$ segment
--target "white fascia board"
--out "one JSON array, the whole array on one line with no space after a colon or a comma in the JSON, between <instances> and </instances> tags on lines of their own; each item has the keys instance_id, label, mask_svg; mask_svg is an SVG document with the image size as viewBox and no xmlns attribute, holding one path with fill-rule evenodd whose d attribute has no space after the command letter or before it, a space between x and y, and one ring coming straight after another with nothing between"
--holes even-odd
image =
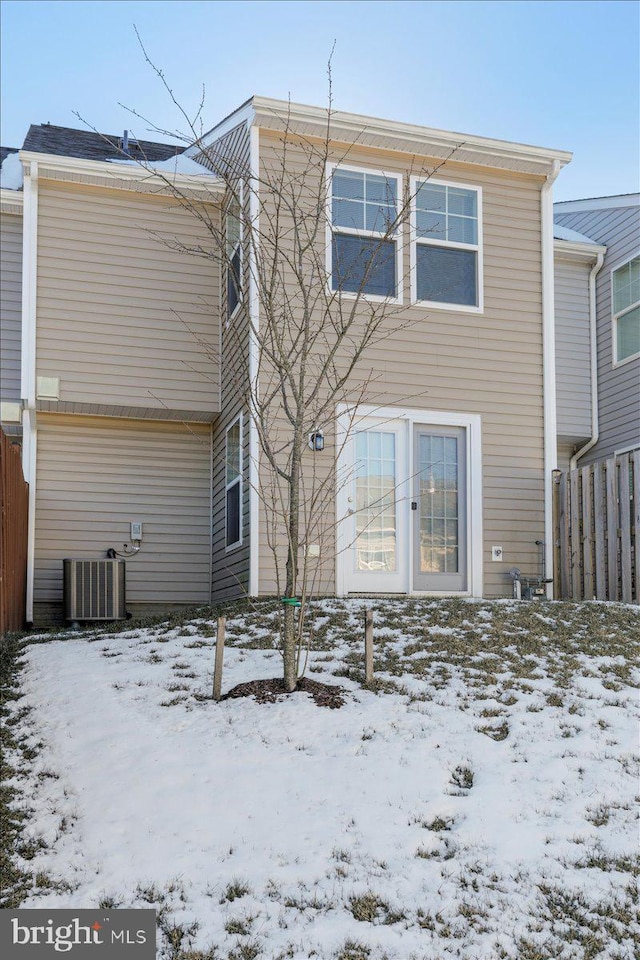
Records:
<instances>
[{"instance_id":1,"label":"white fascia board","mask_svg":"<svg viewBox=\"0 0 640 960\"><path fill-rule=\"evenodd\" d=\"M553 185L560 171L560 164L556 162L541 189L540 206L541 218L542 258L542 316L543 338L543 423L544 439L543 443L544 469L544 537L545 547L544 570L546 579L553 580L553 472L557 467L557 410L556 387L554 256L553 215ZM547 599L553 599L553 582L546 584Z\"/></svg>"},{"instance_id":2,"label":"white fascia board","mask_svg":"<svg viewBox=\"0 0 640 960\"><path fill-rule=\"evenodd\" d=\"M402 122L386 120L340 111L331 111L331 135L333 140L340 131L345 132L347 142L354 143L364 130L368 135L409 139L423 144L425 148L436 147L440 149L455 150L463 144L466 151L477 152L479 163L490 165L491 157L506 160L524 160L535 161L551 167L555 162L561 167L569 163L572 158L572 152L551 149L431 128ZM256 113L258 124L261 115L266 118L273 117L319 125L325 132L327 124L327 109L255 96L252 103Z\"/></svg>"},{"instance_id":3,"label":"white fascia board","mask_svg":"<svg viewBox=\"0 0 640 960\"><path fill-rule=\"evenodd\" d=\"M587 262L595 261L600 254L605 254L607 250L606 246L593 243L582 243L574 241L563 240L554 238L554 255L556 259L560 259L583 260Z\"/></svg>"},{"instance_id":4,"label":"white fascia board","mask_svg":"<svg viewBox=\"0 0 640 960\"><path fill-rule=\"evenodd\" d=\"M221 180L207 173L200 176L184 174L159 174L154 172L152 163L148 168L142 165L138 167L106 161L97 161L24 151L20 151L20 158L24 165L34 161L39 163L40 179L57 179L56 174L66 174L59 179L68 180L70 176L76 176L80 179L88 177L99 177L113 182L114 188L134 189L141 184L157 187L160 192L176 188L216 202L224 195L225 186Z\"/></svg>"},{"instance_id":5,"label":"white fascia board","mask_svg":"<svg viewBox=\"0 0 640 960\"><path fill-rule=\"evenodd\" d=\"M253 125L255 117L255 112L252 98L243 104L195 142L184 151L185 156L192 158L200 151L227 134L232 130L244 123L249 127Z\"/></svg>"},{"instance_id":6,"label":"white fascia board","mask_svg":"<svg viewBox=\"0 0 640 960\"><path fill-rule=\"evenodd\" d=\"M21 215L23 211L24 199L22 191L12 190L4 188L0 190L0 209L3 213L17 215Z\"/></svg>"},{"instance_id":7,"label":"white fascia board","mask_svg":"<svg viewBox=\"0 0 640 960\"><path fill-rule=\"evenodd\" d=\"M559 214L577 212L582 212L590 210L598 210L611 209L640 206L640 194L625 194L608 197L592 198L579 200L567 201L556 201L554 204L554 211Z\"/></svg>"}]
</instances>

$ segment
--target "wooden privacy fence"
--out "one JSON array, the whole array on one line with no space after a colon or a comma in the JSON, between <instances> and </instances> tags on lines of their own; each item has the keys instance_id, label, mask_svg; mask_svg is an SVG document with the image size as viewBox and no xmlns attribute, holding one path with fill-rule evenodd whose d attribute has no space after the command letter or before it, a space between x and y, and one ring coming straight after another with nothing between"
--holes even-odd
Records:
<instances>
[{"instance_id":1,"label":"wooden privacy fence","mask_svg":"<svg viewBox=\"0 0 640 960\"><path fill-rule=\"evenodd\" d=\"M0 543L0 636L7 631L23 629L25 624L28 500L28 485L23 478L20 447L0 430L0 508L1 520Z\"/></svg>"},{"instance_id":2,"label":"wooden privacy fence","mask_svg":"<svg viewBox=\"0 0 640 960\"><path fill-rule=\"evenodd\" d=\"M555 596L564 599L595 599L640 603L640 450L567 472L557 472L554 485L554 570Z\"/></svg>"}]
</instances>

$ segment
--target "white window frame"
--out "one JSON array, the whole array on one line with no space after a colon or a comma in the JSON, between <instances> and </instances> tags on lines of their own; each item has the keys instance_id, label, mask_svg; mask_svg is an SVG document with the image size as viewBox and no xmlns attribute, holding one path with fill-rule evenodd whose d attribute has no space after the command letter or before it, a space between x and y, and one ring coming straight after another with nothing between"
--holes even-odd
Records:
<instances>
[{"instance_id":1,"label":"white window frame","mask_svg":"<svg viewBox=\"0 0 640 960\"><path fill-rule=\"evenodd\" d=\"M458 313L484 314L483 231L483 198L482 187L475 184L444 180L421 176L413 175L410 181L411 196L410 227L411 304ZM417 246L420 242L432 246L476 252L477 262L477 305L467 305L435 301L419 300L417 296ZM460 242L419 237L417 232L416 199L419 186L425 183L474 191L477 199L477 225L478 235L476 244L468 244Z\"/></svg>"},{"instance_id":2,"label":"white window frame","mask_svg":"<svg viewBox=\"0 0 640 960\"><path fill-rule=\"evenodd\" d=\"M229 258L227 250L228 238L228 228L229 206L237 197L231 197L230 202L226 205L224 213L225 219L225 228L224 232L225 248L224 270L222 272L222 296L226 314L225 327L227 328L235 318L241 309L244 300L243 289L244 259L244 220L243 216L244 194L244 185L241 181L238 185L237 196L239 204L239 238L238 243L231 258ZM228 277L231 262L238 247L240 251L240 270L238 296L238 301L232 313L228 314Z\"/></svg>"},{"instance_id":3,"label":"white window frame","mask_svg":"<svg viewBox=\"0 0 640 960\"><path fill-rule=\"evenodd\" d=\"M225 478L224 487L225 509L224 514L225 518L224 525L225 553L235 550L243 544L243 459L243 416L241 412L227 427L225 433L225 455L224 460ZM227 520L227 493L234 485L239 485L239 539L231 544L227 544ZM227 480L228 456L228 433L237 425L239 425L239 472L237 477L228 484Z\"/></svg>"},{"instance_id":4,"label":"white window frame","mask_svg":"<svg viewBox=\"0 0 640 960\"><path fill-rule=\"evenodd\" d=\"M613 266L610 271L610 292L611 312L612 362L612 367L617 368L623 366L640 358L640 352L631 355L619 360L617 355L618 351L617 323L620 318L640 305L640 301L634 302L622 311L615 313L614 298L614 274L632 261L640 256L640 249L631 256L627 257Z\"/></svg>"},{"instance_id":5,"label":"white window frame","mask_svg":"<svg viewBox=\"0 0 640 960\"><path fill-rule=\"evenodd\" d=\"M403 202L403 177L401 173L392 172L373 167L358 166L336 162L327 162L326 167L326 262L328 294L354 300L394 304L403 304L403 221L398 224L395 235L396 251L396 297L386 297L378 295L334 290L332 286L333 267L332 256L333 245L332 243L334 230L332 216L332 186L333 172L337 170L381 176L389 180L395 180L397 185L397 217L400 213ZM343 227L337 227L335 233L372 239L382 239L387 235L383 232Z\"/></svg>"}]
</instances>

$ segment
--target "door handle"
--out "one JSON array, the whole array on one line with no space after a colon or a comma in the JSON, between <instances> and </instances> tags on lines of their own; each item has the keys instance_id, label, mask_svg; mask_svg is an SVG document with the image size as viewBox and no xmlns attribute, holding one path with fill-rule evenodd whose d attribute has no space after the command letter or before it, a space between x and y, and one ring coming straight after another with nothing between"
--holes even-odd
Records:
<instances>
[{"instance_id":1,"label":"door handle","mask_svg":"<svg viewBox=\"0 0 640 960\"><path fill-rule=\"evenodd\" d=\"M412 501L411 504L411 509L412 511L416 511L418 507L418 505L416 501Z\"/></svg>"}]
</instances>

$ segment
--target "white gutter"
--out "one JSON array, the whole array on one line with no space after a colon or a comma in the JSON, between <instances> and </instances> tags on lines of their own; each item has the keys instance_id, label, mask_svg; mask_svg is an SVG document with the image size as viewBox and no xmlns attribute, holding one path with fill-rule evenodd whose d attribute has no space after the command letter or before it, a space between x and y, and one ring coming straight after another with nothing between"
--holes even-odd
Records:
<instances>
[{"instance_id":1,"label":"white gutter","mask_svg":"<svg viewBox=\"0 0 640 960\"><path fill-rule=\"evenodd\" d=\"M576 469L578 460L585 454L598 442L599 436L598 376L597 359L596 301L596 277L602 267L605 253L599 252L596 261L589 274L589 307L590 329L590 358L591 380L591 411L592 435L590 440L578 451L571 458L569 464L570 470Z\"/></svg>"},{"instance_id":2,"label":"white gutter","mask_svg":"<svg viewBox=\"0 0 640 960\"><path fill-rule=\"evenodd\" d=\"M259 391L259 350L257 340L257 332L259 328L259 295L256 257L257 257L256 243L259 237L259 129L248 121L250 141L249 221L250 225L249 262L249 370L250 390ZM250 405L248 421L249 431L249 518L250 528L249 573L249 596L257 596L259 592L259 533L260 511L259 488L259 470L260 452L258 431Z\"/></svg>"},{"instance_id":3,"label":"white gutter","mask_svg":"<svg viewBox=\"0 0 640 960\"><path fill-rule=\"evenodd\" d=\"M34 162L39 165L41 179L61 180L66 182L75 178L81 180L89 178L88 182L95 184L95 178L101 178L107 184L116 188L135 190L145 188L162 194L174 188L205 201L218 202L224 194L225 186L223 181L204 168L202 174L186 174L160 168L159 172L154 170L153 163L148 164L127 162L90 160L21 150L19 155L24 167Z\"/></svg>"},{"instance_id":4,"label":"white gutter","mask_svg":"<svg viewBox=\"0 0 640 960\"><path fill-rule=\"evenodd\" d=\"M23 407L23 436L22 463L24 478L29 483L27 550L26 615L27 623L33 623L36 483L37 433L36 408L36 319L37 263L38 191L38 163L31 160L25 167L23 198L23 252L22 275L22 328L21 351L21 395Z\"/></svg>"},{"instance_id":5,"label":"white gutter","mask_svg":"<svg viewBox=\"0 0 640 960\"><path fill-rule=\"evenodd\" d=\"M367 136L407 139L423 145L426 156L431 155L429 150L460 150L461 146L476 155L475 162L487 165L490 158L499 158L507 163L528 162L538 164L540 173L551 164L565 165L570 162L573 155L569 152L456 132L441 130L404 122L387 120L349 112L333 110L331 116L332 139L337 140L340 134L344 135L343 143L357 144L366 130ZM256 113L259 125L269 127L271 120L284 119L291 123L318 125L326 132L327 108L308 105L254 95L251 102Z\"/></svg>"},{"instance_id":6,"label":"white gutter","mask_svg":"<svg viewBox=\"0 0 640 960\"><path fill-rule=\"evenodd\" d=\"M23 211L23 193L17 190L0 188L0 208L2 212L11 215L22 215Z\"/></svg>"},{"instance_id":7,"label":"white gutter","mask_svg":"<svg viewBox=\"0 0 640 960\"><path fill-rule=\"evenodd\" d=\"M544 534L545 550L544 563L545 579L553 579L553 472L557 467L557 417L555 348L554 266L553 197L553 184L561 169L560 159L555 159L541 189L542 283L543 361L544 478ZM553 600L553 582L546 585L546 597Z\"/></svg>"}]
</instances>

